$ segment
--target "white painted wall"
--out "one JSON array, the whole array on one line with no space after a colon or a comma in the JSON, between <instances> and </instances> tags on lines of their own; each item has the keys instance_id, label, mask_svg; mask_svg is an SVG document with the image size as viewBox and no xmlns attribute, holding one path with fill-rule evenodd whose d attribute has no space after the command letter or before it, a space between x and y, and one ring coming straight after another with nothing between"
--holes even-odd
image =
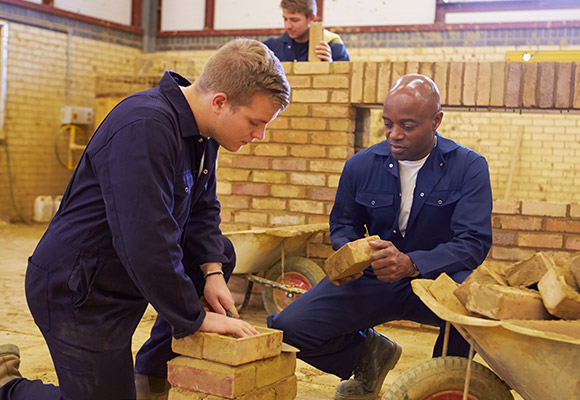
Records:
<instances>
[{"instance_id":1,"label":"white painted wall","mask_svg":"<svg viewBox=\"0 0 580 400\"><path fill-rule=\"evenodd\" d=\"M554 21L563 21L580 20L580 8L575 9L539 10L500 11L488 12L467 12L447 13L445 19L445 23L487 23L510 22Z\"/></svg>"},{"instance_id":2,"label":"white painted wall","mask_svg":"<svg viewBox=\"0 0 580 400\"><path fill-rule=\"evenodd\" d=\"M435 20L435 14L436 0L326 0L324 3L323 16L323 24L326 26L360 26L393 25L432 24Z\"/></svg>"},{"instance_id":3,"label":"white painted wall","mask_svg":"<svg viewBox=\"0 0 580 400\"><path fill-rule=\"evenodd\" d=\"M68 11L117 23L125 25L131 25L132 0L55 0L54 3L54 7Z\"/></svg>"},{"instance_id":4,"label":"white painted wall","mask_svg":"<svg viewBox=\"0 0 580 400\"><path fill-rule=\"evenodd\" d=\"M161 25L160 29L163 31L178 31L201 30L204 28L205 16L205 0L162 0L161 19Z\"/></svg>"},{"instance_id":5,"label":"white painted wall","mask_svg":"<svg viewBox=\"0 0 580 400\"><path fill-rule=\"evenodd\" d=\"M283 24L282 11L279 6L280 0L216 0L215 5L215 29L246 29L269 28L283 28Z\"/></svg>"}]
</instances>

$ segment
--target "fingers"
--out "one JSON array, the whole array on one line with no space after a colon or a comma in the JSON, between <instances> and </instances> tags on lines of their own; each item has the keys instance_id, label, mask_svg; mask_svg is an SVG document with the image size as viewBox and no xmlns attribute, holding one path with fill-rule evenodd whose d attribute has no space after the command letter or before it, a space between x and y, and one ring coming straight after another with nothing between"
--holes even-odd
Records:
<instances>
[{"instance_id":1,"label":"fingers","mask_svg":"<svg viewBox=\"0 0 580 400\"><path fill-rule=\"evenodd\" d=\"M359 272L359 273L336 280L329 280L333 285L337 286L345 284L353 281L363 276L363 272Z\"/></svg>"}]
</instances>

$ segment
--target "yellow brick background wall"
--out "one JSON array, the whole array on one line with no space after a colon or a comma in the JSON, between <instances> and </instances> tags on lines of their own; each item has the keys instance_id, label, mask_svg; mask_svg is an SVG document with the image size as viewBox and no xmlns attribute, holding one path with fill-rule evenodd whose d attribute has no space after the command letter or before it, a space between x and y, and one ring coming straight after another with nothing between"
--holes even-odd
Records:
<instances>
[{"instance_id":1,"label":"yellow brick background wall","mask_svg":"<svg viewBox=\"0 0 580 400\"><path fill-rule=\"evenodd\" d=\"M237 153L220 152L218 194L223 207L223 230L236 230L254 227L322 222L327 221L344 161L354 153L356 108L352 104L374 107L370 144L382 139L381 102L392 81L408 71L431 74L442 86L446 114L440 133L482 153L489 161L495 201L515 202L520 205L505 214L515 219L493 219L497 240L492 257L501 260L515 259L547 244L547 248L568 251L580 249L577 227L580 174L579 148L580 118L578 103L572 103L573 110L540 109L547 98L555 104L564 100L557 96L560 66L533 67L523 66L515 71L504 66L505 52L519 47L462 47L388 48L387 49L349 48L353 63L287 63L285 67L293 90L292 103L269 128L263 143L249 145ZM72 174L60 166L55 157L55 143L60 133L60 107L66 103L68 37L66 33L10 22L6 124L5 128L10 158L12 185L18 210L27 218L31 217L34 198L40 195L60 195ZM126 94L153 86L165 69L175 70L193 81L214 50L145 53L133 47L73 35L71 42L70 104L95 108L97 122ZM7 172L0 175L0 219L17 219L11 202ZM549 209L555 204L565 208L565 214L526 217L524 205L529 203ZM549 97L543 97L543 75L554 77L554 88ZM328 254L328 247L319 238L313 247L319 258ZM562 50L575 48L564 44L559 46L534 46L525 50ZM486 109L485 105L503 106L505 98L515 110ZM580 82L578 63L568 71L574 82ZM6 171L7 156L0 153L0 170ZM570 87L572 101L579 92L578 85ZM529 87L530 76L536 77L537 86ZM501 79L491 80L501 70ZM538 107L529 107L532 97ZM503 103L494 104L500 96Z\"/></svg>"}]
</instances>

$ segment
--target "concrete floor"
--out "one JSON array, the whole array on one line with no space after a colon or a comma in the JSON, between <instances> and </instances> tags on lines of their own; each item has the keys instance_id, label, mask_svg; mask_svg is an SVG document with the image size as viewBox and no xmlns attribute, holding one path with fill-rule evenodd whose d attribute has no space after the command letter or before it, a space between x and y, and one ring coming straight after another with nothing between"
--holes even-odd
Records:
<instances>
[{"instance_id":1,"label":"concrete floor","mask_svg":"<svg viewBox=\"0 0 580 400\"><path fill-rule=\"evenodd\" d=\"M24 292L24 278L27 260L46 228L46 224L24 225L4 224L0 221L0 292L3 300L0 304L0 344L13 343L20 347L22 360L21 373L29 379L40 379L47 383L58 383L47 347L28 310ZM429 358L436 338L435 330L411 328L394 324L385 324L376 328L403 346L403 355L394 370L390 372L383 386L382 392L409 368ZM315 369L298 360L296 373L298 378L298 391L297 400L321 400L331 399L339 379ZM147 338L149 330L156 316L155 311L150 308L145 314L133 337L133 348L134 354ZM253 300L253 305L244 310L241 317L257 326L265 326L267 316L265 310Z\"/></svg>"}]
</instances>

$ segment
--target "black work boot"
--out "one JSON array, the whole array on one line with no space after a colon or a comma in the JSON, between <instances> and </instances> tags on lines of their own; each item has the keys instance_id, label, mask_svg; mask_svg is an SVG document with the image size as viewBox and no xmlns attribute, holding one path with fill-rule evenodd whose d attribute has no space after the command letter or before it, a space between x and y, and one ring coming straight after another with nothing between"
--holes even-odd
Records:
<instances>
[{"instance_id":1,"label":"black work boot","mask_svg":"<svg viewBox=\"0 0 580 400\"><path fill-rule=\"evenodd\" d=\"M339 400L374 400L378 395L388 372L393 369L400 357L402 352L401 346L378 333L372 329L366 330L367 336L362 355L354 371L354 377L348 380L342 382L337 386L334 399Z\"/></svg>"},{"instance_id":2,"label":"black work boot","mask_svg":"<svg viewBox=\"0 0 580 400\"><path fill-rule=\"evenodd\" d=\"M144 375L135 373L136 396L137 400L168 400L170 385L166 378L161 378Z\"/></svg>"},{"instance_id":3,"label":"black work boot","mask_svg":"<svg viewBox=\"0 0 580 400\"><path fill-rule=\"evenodd\" d=\"M0 387L1 387L10 381L14 379L22 377L19 371L20 361L20 355L18 346L11 344L4 345L0 345Z\"/></svg>"}]
</instances>

